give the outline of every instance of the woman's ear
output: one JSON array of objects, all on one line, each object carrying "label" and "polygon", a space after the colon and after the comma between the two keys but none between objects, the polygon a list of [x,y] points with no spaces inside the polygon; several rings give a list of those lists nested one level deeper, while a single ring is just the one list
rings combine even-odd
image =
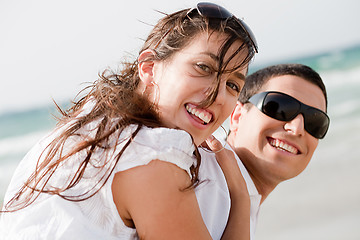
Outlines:
[{"label": "woman's ear", "polygon": [[230,117],[230,131],[235,133],[238,127],[239,121],[240,116],[241,118],[243,107],[244,109],[244,104],[238,101]]},{"label": "woman's ear", "polygon": [[138,58],[138,68],[139,76],[142,82],[147,86],[151,85],[151,83],[154,79],[154,67],[155,61],[154,63],[155,55],[154,51],[147,49],[140,53],[139,57]]}]

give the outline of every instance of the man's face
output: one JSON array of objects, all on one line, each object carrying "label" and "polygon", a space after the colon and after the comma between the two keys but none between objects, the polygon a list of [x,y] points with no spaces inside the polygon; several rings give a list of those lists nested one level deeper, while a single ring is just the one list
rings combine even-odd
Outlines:
[{"label": "man's face", "polygon": [[[299,114],[296,118],[288,122],[281,121],[271,118],[264,114],[257,108],[250,103],[245,105],[238,105],[232,115],[230,128],[234,135],[230,140],[240,158],[244,163],[248,169],[251,175],[272,181],[280,182],[294,177],[301,173],[307,166],[318,144],[318,139],[310,135],[304,128],[304,120],[303,115]],[[295,98],[303,103],[319,109],[325,111],[326,107],[325,98],[319,87],[299,77],[290,75],[286,75],[277,77],[271,79],[265,83],[259,92],[270,91],[276,91],[285,93]]]}]

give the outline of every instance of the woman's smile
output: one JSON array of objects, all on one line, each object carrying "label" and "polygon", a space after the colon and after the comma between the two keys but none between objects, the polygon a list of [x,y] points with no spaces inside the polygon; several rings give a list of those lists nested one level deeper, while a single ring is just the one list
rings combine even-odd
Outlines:
[{"label": "woman's smile", "polygon": [[193,104],[189,104],[191,103],[185,105],[187,111],[195,120],[204,125],[206,125],[212,121],[213,119],[213,114],[208,111],[204,109],[199,108]]}]

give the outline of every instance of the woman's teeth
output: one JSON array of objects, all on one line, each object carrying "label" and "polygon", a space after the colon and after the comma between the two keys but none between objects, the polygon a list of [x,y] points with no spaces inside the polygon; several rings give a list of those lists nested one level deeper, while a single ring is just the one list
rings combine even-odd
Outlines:
[{"label": "woman's teeth", "polygon": [[211,114],[203,110],[200,110],[188,105],[186,105],[186,110],[193,115],[194,115],[204,122],[206,124],[208,124],[210,121],[212,117]]},{"label": "woman's teeth", "polygon": [[286,142],[281,141],[277,139],[270,139],[269,143],[274,147],[275,147],[281,150],[285,151],[295,154],[299,153],[298,152],[298,150],[294,147],[285,143]]}]

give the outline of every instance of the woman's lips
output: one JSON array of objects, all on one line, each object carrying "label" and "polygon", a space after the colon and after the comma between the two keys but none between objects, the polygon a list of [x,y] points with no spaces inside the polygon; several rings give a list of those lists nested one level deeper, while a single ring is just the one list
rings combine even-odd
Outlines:
[{"label": "woman's lips", "polygon": [[199,108],[198,109],[196,105],[188,103],[185,107],[186,107],[187,112],[192,115],[193,118],[205,125],[212,121],[213,116],[210,112],[204,109]]}]

